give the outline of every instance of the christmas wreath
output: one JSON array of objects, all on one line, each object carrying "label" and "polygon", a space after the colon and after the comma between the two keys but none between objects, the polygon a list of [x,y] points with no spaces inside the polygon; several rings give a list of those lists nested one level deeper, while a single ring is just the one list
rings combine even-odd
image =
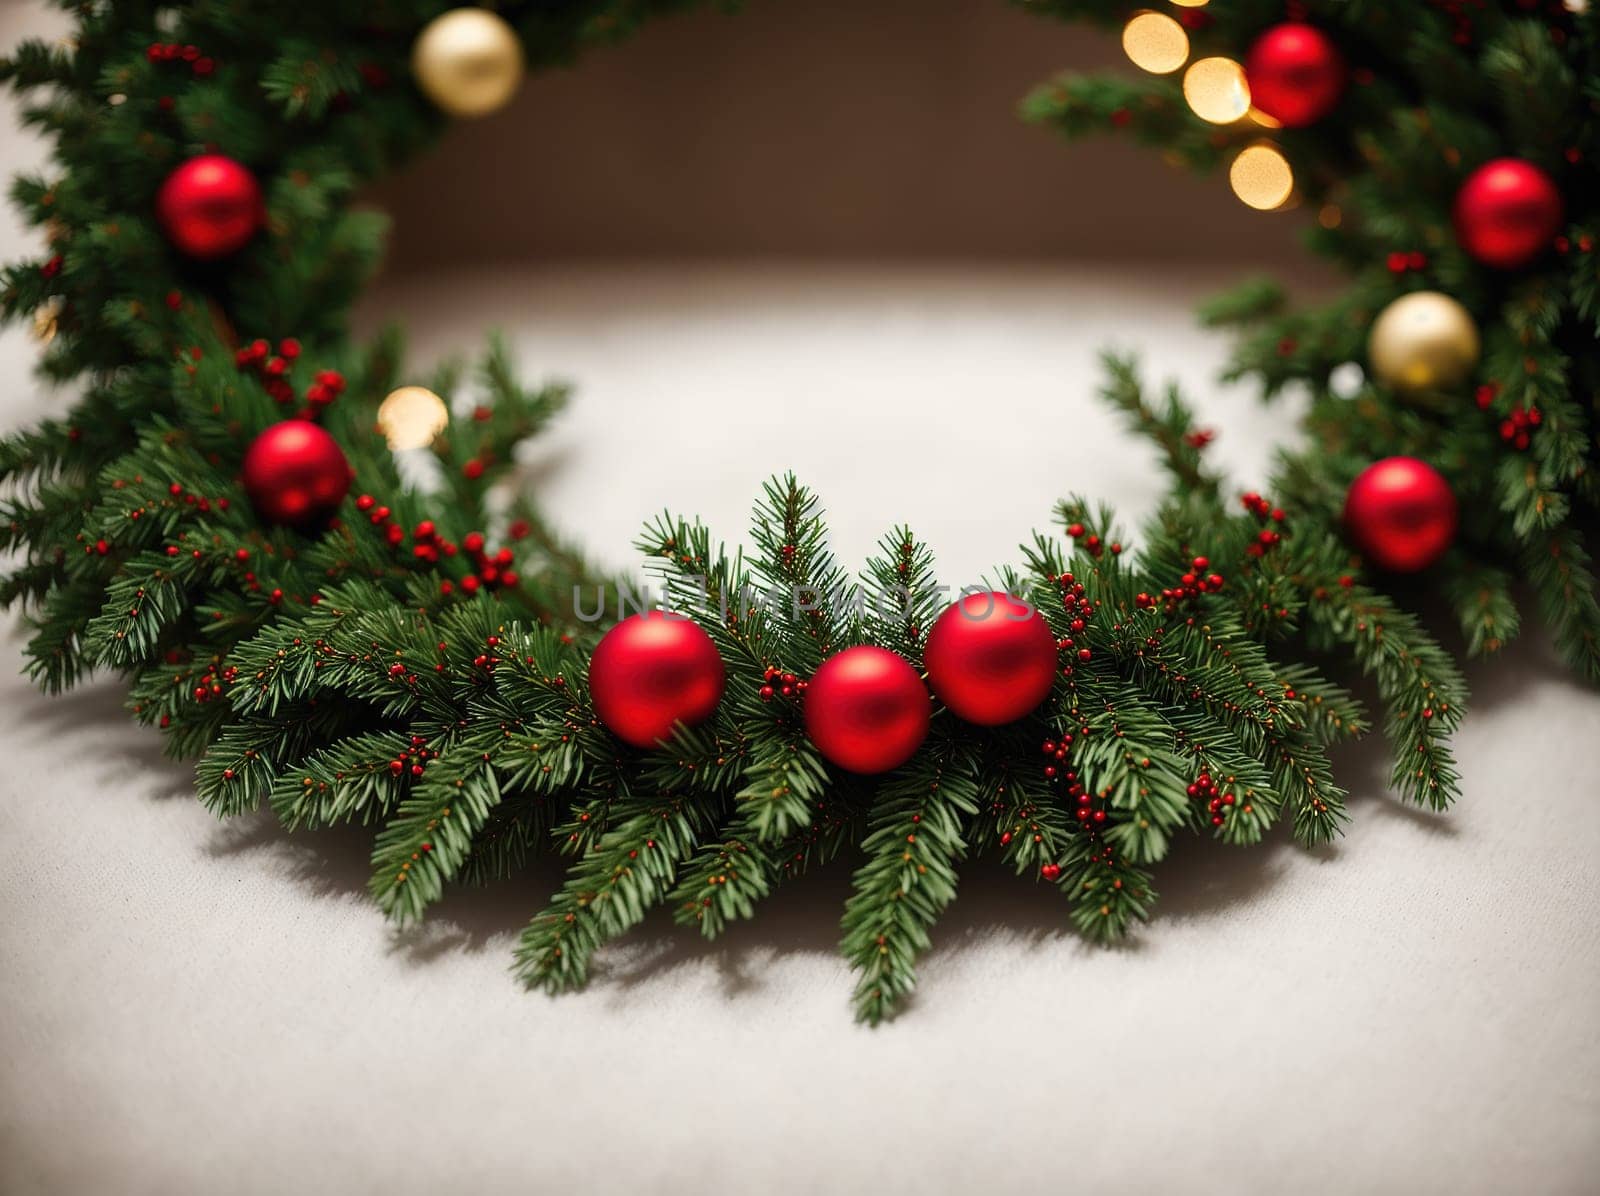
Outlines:
[{"label": "christmas wreath", "polygon": [[[711,937],[782,883],[847,852],[857,860],[842,930],[860,1016],[877,1022],[913,988],[913,967],[968,855],[989,851],[1059,891],[1084,935],[1111,941],[1152,910],[1155,866],[1185,832],[1248,846],[1282,820],[1308,845],[1337,836],[1346,815],[1327,749],[1369,726],[1362,704],[1324,675],[1360,671],[1373,680],[1401,797],[1438,810],[1458,791],[1447,739],[1463,714],[1461,673],[1409,608],[1424,591],[1455,610],[1469,654],[1491,654],[1517,634],[1524,588],[1575,672],[1600,677],[1600,607],[1587,546],[1595,536],[1600,302],[1600,19],[1575,0],[1368,2],[1029,0],[1030,11],[1113,26],[1144,76],[1061,77],[1032,93],[1023,114],[1072,136],[1120,129],[1196,169],[1221,168],[1251,206],[1312,205],[1311,246],[1349,269],[1349,289],[1323,307],[1291,311],[1276,287],[1254,281],[1213,303],[1205,318],[1240,334],[1234,375],[1311,394],[1303,443],[1280,454],[1269,494],[1232,495],[1178,396],[1149,397],[1129,361],[1108,357],[1105,395],[1164,456],[1171,495],[1135,540],[1077,496],[984,591],[942,595],[929,546],[898,526],[859,575],[831,557],[818,498],[790,476],[770,482],[754,513],[748,552],[725,549],[699,522],[666,515],[643,529],[652,610],[591,612],[595,598],[641,591],[595,572],[506,481],[514,447],[557,414],[565,392],[522,387],[499,346],[482,363],[478,404],[449,417],[459,370],[413,385],[395,333],[352,344],[346,313],[381,249],[384,224],[351,197],[448,125],[504,104],[526,70],[560,63],[688,0],[527,0],[449,11],[437,0],[82,2],[71,44],[24,43],[0,67],[55,145],[55,173],[18,178],[12,194],[49,243],[46,256],[5,271],[3,312],[51,335],[43,375],[82,386],[74,411],[1,442],[8,601],[26,608],[30,673],[53,693],[100,669],[125,676],[134,718],[160,729],[172,755],[198,758],[199,797],[221,816],[269,803],[287,828],[377,823],[370,891],[396,923],[418,920],[452,883],[493,881],[551,848],[571,857],[564,883],[520,937],[516,975],[553,990],[583,983],[596,950],[659,906]],[[420,483],[396,455],[423,452],[438,468]]]}]

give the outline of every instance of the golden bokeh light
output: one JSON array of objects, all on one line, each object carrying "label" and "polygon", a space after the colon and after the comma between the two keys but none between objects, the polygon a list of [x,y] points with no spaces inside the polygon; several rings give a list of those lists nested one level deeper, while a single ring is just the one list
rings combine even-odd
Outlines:
[{"label": "golden bokeh light", "polygon": [[1182,86],[1185,99],[1196,116],[1211,123],[1228,124],[1240,119],[1250,110],[1250,94],[1244,71],[1239,63],[1224,57],[1210,57],[1197,60],[1189,66],[1183,77]]},{"label": "golden bokeh light", "polygon": [[1145,11],[1137,14],[1127,22],[1122,34],[1122,45],[1130,60],[1141,69],[1154,74],[1168,74],[1179,69],[1187,59],[1189,51],[1188,37],[1181,25],[1171,17],[1160,13]]},{"label": "golden bokeh light", "polygon": [[1248,114],[1251,120],[1264,128],[1273,129],[1283,128],[1281,122],[1258,108],[1252,106],[1249,110]]},{"label": "golden bokeh light", "polygon": [[57,334],[59,318],[63,303],[58,297],[48,299],[33,313],[32,328],[34,335],[41,344],[46,345],[50,344]]},{"label": "golden bokeh light", "polygon": [[380,404],[377,415],[378,425],[387,438],[391,450],[399,451],[427,447],[449,423],[448,410],[442,399],[432,391],[418,386],[406,386],[393,391]]},{"label": "golden bokeh light", "polygon": [[1247,205],[1258,210],[1271,210],[1281,206],[1291,197],[1294,182],[1292,171],[1287,160],[1275,146],[1264,142],[1246,147],[1238,154],[1229,168],[1229,182],[1236,196]]},{"label": "golden bokeh light", "polygon": [[1203,7],[1209,0],[1171,0],[1175,6],[1186,8],[1196,8]]}]

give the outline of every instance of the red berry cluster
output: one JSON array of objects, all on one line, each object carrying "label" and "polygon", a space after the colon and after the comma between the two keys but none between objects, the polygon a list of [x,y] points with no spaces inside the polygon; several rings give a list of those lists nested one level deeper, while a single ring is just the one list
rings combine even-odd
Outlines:
[{"label": "red berry cluster", "polygon": [[[466,534],[459,545],[441,535],[432,521],[426,520],[417,524],[412,533],[414,558],[430,565],[465,553],[473,570],[458,581],[447,579],[440,582],[440,594],[447,596],[459,589],[470,595],[485,587],[508,589],[517,586],[519,579],[512,567],[516,561],[510,548],[503,548],[493,554],[487,553],[484,534],[476,531]],[[371,494],[361,494],[355,501],[356,510],[367,515],[372,525],[384,528],[385,538],[392,547],[398,548],[406,541],[406,531],[394,519],[390,507],[379,504]],[[522,538],[529,530],[525,521],[519,521],[510,528],[512,538]]]},{"label": "red berry cluster", "polygon": [[168,488],[168,493],[174,498],[181,498],[185,505],[193,507],[201,513],[208,513],[214,505],[218,511],[227,511],[231,504],[227,497],[219,497],[214,500],[188,492],[179,482],[172,482]]},{"label": "red berry cluster", "polygon": [[803,695],[807,688],[807,682],[799,679],[794,673],[784,671],[774,666],[767,666],[763,672],[763,684],[758,692],[762,702],[770,702],[775,696],[796,697]]},{"label": "red berry cluster", "polygon": [[147,47],[146,54],[148,61],[154,64],[166,64],[173,63],[187,65],[195,77],[207,77],[214,73],[216,66],[214,59],[203,54],[197,46],[190,44],[166,43],[152,43]]},{"label": "red berry cluster", "polygon": [[500,646],[501,640],[497,635],[489,635],[485,641],[487,651],[481,653],[474,658],[474,667],[491,673],[495,665],[500,663],[500,658],[493,653]]},{"label": "red berry cluster", "polygon": [[405,539],[404,529],[393,520],[391,508],[377,503],[374,497],[369,494],[362,494],[356,499],[355,504],[357,510],[367,515],[372,526],[383,528],[385,537],[391,546],[398,547]]},{"label": "red berry cluster", "polygon": [[192,696],[196,702],[204,704],[222,696],[224,692],[224,683],[232,684],[238,675],[236,667],[230,665],[219,668],[219,662],[213,661],[193,689]]},{"label": "red berry cluster", "polygon": [[412,532],[414,540],[413,555],[416,559],[428,563],[437,563],[442,556],[455,556],[458,550],[456,545],[443,539],[438,533],[435,524],[430,520],[424,520],[416,525]]},{"label": "red berry cluster", "polygon": [[[514,555],[509,548],[503,548],[491,556],[487,553],[483,533],[474,531],[463,537],[462,546],[473,566],[473,572],[460,581],[460,588],[469,594],[477,591],[480,587],[497,588],[513,588],[519,579],[511,567],[514,563]],[[449,581],[442,583],[441,590],[445,593],[449,593]]]},{"label": "red berry cluster", "polygon": [[333,370],[322,370],[317,372],[311,385],[307,388],[305,397],[314,413],[334,401],[344,390],[346,385],[345,380],[340,372]]},{"label": "red berry cluster", "polygon": [[[1043,773],[1047,780],[1059,780],[1065,788],[1067,797],[1073,800],[1075,817],[1081,824],[1098,826],[1108,820],[1103,800],[1088,792],[1076,771],[1064,764],[1075,737],[1070,733],[1064,733],[1058,739],[1044,740],[1041,750],[1047,761],[1043,768]],[[1009,836],[1002,836],[1002,844],[1009,842]]]},{"label": "red berry cluster", "polygon": [[1043,768],[1043,774],[1046,779],[1053,780],[1059,775],[1075,778],[1071,770],[1065,768],[1064,763],[1074,739],[1073,735],[1069,732],[1062,734],[1059,740],[1044,740],[1041,751],[1048,761]]},{"label": "red berry cluster", "polygon": [[[1568,254],[1575,245],[1579,252],[1587,254],[1593,252],[1595,245],[1595,238],[1587,233],[1578,237],[1575,242],[1564,235],[1556,237],[1554,243],[1556,250],[1562,255]],[[1568,160],[1576,164],[1582,156],[1574,150],[1568,150]]]},{"label": "red berry cluster", "polygon": [[[1089,864],[1103,865],[1105,869],[1109,870],[1115,867],[1116,862],[1110,845],[1103,842],[1095,831],[1090,830],[1088,837],[1092,849],[1086,858]],[[1121,890],[1123,886],[1122,879],[1114,879],[1111,886],[1115,890]],[[1103,915],[1108,912],[1106,907],[1102,905],[1101,910]]]},{"label": "red berry cluster", "polygon": [[[1058,650],[1066,652],[1076,651],[1077,660],[1086,663],[1092,659],[1093,653],[1089,647],[1077,647],[1074,636],[1086,630],[1089,620],[1095,612],[1095,603],[1085,596],[1085,587],[1069,572],[1050,579],[1060,586],[1062,595],[1062,606],[1070,617],[1068,625],[1070,634],[1056,641]],[[1072,676],[1072,665],[1063,665],[1062,676]],[[1112,545],[1113,550],[1120,552],[1120,545]]]},{"label": "red berry cluster", "polygon": [[[1183,438],[1186,444],[1198,450],[1202,450],[1209,446],[1215,439],[1217,435],[1215,429],[1199,428],[1186,433]],[[1197,10],[1184,10],[1188,11],[1199,11]]]},{"label": "red berry cluster", "polygon": [[1120,542],[1113,542],[1106,546],[1099,534],[1087,533],[1085,527],[1080,521],[1067,525],[1066,533],[1076,541],[1081,539],[1083,548],[1098,559],[1108,547],[1113,555],[1119,555],[1124,550]]},{"label": "red berry cluster", "polygon": [[[413,735],[410,739],[410,749],[398,755],[389,762],[389,771],[397,777],[409,769],[411,775],[418,778],[423,777],[427,760],[438,756],[439,752],[428,750],[425,737]],[[424,850],[428,849],[428,845],[424,845]]]},{"label": "red berry cluster", "polygon": [[[1507,416],[1500,421],[1498,428],[1500,439],[1518,451],[1525,451],[1530,447],[1532,430],[1542,424],[1542,415],[1537,406],[1518,402],[1513,405]],[[1500,393],[1499,383],[1491,382],[1478,387],[1476,394],[1476,401],[1481,410],[1489,410]]]},{"label": "red berry cluster", "polygon": [[[261,586],[253,571],[246,569],[242,576],[248,590],[252,592],[259,592]],[[250,558],[250,553],[248,549],[241,547],[235,551],[235,560],[241,565],[246,564]],[[276,604],[282,600],[282,590],[273,590],[273,603]]]},{"label": "red berry cluster", "polygon": [[1183,606],[1191,604],[1204,594],[1218,592],[1224,587],[1225,579],[1221,574],[1213,572],[1206,573],[1210,563],[1207,557],[1197,556],[1192,559],[1190,570],[1181,575],[1176,586],[1162,589],[1159,599],[1143,591],[1136,595],[1135,604],[1140,609],[1148,609],[1160,603],[1169,615]]},{"label": "red berry cluster", "polygon": [[[1241,505],[1263,524],[1283,524],[1286,517],[1282,509],[1273,506],[1259,494],[1251,492],[1241,496]],[[1257,533],[1256,542],[1246,548],[1246,554],[1255,558],[1260,558],[1280,544],[1282,538],[1281,533],[1270,526],[1265,526]]]},{"label": "red berry cluster", "polygon": [[1518,402],[1512,408],[1507,418],[1501,421],[1498,429],[1501,439],[1518,451],[1525,451],[1531,443],[1531,430],[1542,423],[1542,416],[1537,406],[1524,406]]},{"label": "red berry cluster", "polygon": [[1202,765],[1201,771],[1195,780],[1187,786],[1187,793],[1190,798],[1206,802],[1212,825],[1219,827],[1225,822],[1225,810],[1234,805],[1236,798],[1231,792],[1224,794],[1220,792],[1214,779],[1206,766]]},{"label": "red berry cluster", "polygon": [[[295,401],[296,393],[288,375],[301,352],[301,344],[291,337],[279,342],[277,353],[273,355],[269,341],[258,339],[236,351],[235,362],[240,371],[256,373],[268,393],[276,402],[286,405]],[[321,370],[305,393],[307,408],[299,414],[303,417],[312,417],[332,403],[345,389],[347,383],[340,372],[332,370]]]},{"label": "red berry cluster", "polygon": [[1408,252],[1396,251],[1389,253],[1387,257],[1387,267],[1390,273],[1398,275],[1408,272],[1416,272],[1424,270],[1428,264],[1428,258],[1423,252],[1413,250]]},{"label": "red berry cluster", "polygon": [[1236,795],[1228,786],[1233,786],[1235,778],[1231,776],[1224,778],[1223,787],[1218,786],[1207,766],[1203,765],[1197,779],[1186,787],[1189,797],[1205,802],[1212,827],[1222,827],[1235,810],[1247,816],[1253,815],[1253,805],[1247,803],[1240,806]]},{"label": "red berry cluster", "polygon": [[1069,770],[1065,778],[1068,786],[1068,796],[1075,799],[1075,816],[1080,823],[1091,824],[1097,826],[1103,824],[1107,818],[1103,798],[1098,798],[1086,791],[1076,775]]}]

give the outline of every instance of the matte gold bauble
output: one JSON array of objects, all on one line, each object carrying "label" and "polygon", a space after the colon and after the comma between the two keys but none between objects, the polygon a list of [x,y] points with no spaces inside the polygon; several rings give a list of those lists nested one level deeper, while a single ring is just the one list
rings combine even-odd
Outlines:
[{"label": "matte gold bauble", "polygon": [[495,112],[508,103],[522,82],[525,71],[523,49],[515,32],[499,15],[481,8],[460,8],[444,13],[427,24],[413,46],[412,71],[419,86],[441,110],[458,117],[480,117]]},{"label": "matte gold bauble", "polygon": [[1472,315],[1456,300],[1440,292],[1422,291],[1403,296],[1386,306],[1374,322],[1369,335],[1368,356],[1373,376],[1395,390],[1410,395],[1461,388],[1471,377],[1480,357],[1480,338]]}]

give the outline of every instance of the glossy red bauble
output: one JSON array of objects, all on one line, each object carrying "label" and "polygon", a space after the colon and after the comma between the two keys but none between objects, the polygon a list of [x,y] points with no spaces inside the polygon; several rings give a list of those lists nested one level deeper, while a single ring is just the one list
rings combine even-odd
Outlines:
[{"label": "glossy red bauble", "polygon": [[1332,39],[1316,27],[1302,22],[1287,22],[1268,29],[1253,43],[1244,65],[1252,105],[1287,127],[1303,127],[1323,118],[1337,106],[1346,86],[1348,71],[1344,58]]},{"label": "glossy red bauble", "polygon": [[185,255],[198,259],[214,259],[232,254],[245,246],[264,224],[265,212],[261,190],[255,176],[244,166],[226,156],[211,154],[190,159],[172,171],[164,182],[157,197],[157,217],[170,242]]},{"label": "glossy red bauble", "polygon": [[1457,193],[1453,213],[1456,235],[1463,249],[1475,259],[1491,267],[1510,270],[1526,266],[1550,249],[1564,219],[1564,200],[1552,179],[1534,164],[1513,157],[1492,160],[1472,173]]},{"label": "glossy red bauble", "polygon": [[930,698],[921,678],[904,658],[876,646],[860,646],[847,649],[826,660],[810,681],[805,698],[804,713],[807,732],[823,756],[837,766],[859,774],[876,774],[892,770],[911,758],[926,736],[930,720]]},{"label": "glossy red bauble", "polygon": [[688,618],[654,611],[624,619],[603,636],[590,659],[589,686],[595,711],[603,725],[617,737],[636,747],[651,748],[669,737],[677,724],[694,725],[711,716],[723,696],[726,670],[714,644],[705,631]]},{"label": "glossy red bauble", "polygon": [[929,685],[935,694],[956,716],[978,725],[995,726],[1015,721],[1037,708],[1050,691],[1056,673],[1057,649],[1055,639],[1043,615],[1030,605],[999,591],[967,595],[943,612],[928,634],[924,655]]},{"label": "glossy red bauble", "polygon": [[1343,514],[1344,526],[1353,545],[1376,566],[1392,572],[1409,573],[1424,570],[1441,558],[1454,541],[1458,522],[1458,502],[1445,479],[1429,464],[1410,457],[1391,457],[1372,464],[1357,477],[1348,490]]},{"label": "glossy red bauble", "polygon": [[267,428],[249,446],[242,464],[242,482],[257,512],[268,522],[291,526],[303,526],[319,522],[334,514],[349,489],[353,471],[335,439],[322,428],[306,420],[290,419]]}]

